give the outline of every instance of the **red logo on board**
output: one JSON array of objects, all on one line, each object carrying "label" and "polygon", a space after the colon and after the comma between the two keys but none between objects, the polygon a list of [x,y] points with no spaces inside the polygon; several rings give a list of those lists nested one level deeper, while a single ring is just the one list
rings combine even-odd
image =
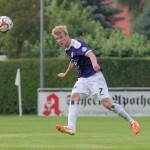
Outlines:
[{"label": "red logo on board", "polygon": [[51,115],[52,111],[52,109],[54,113],[58,116],[59,116],[61,112],[60,113],[59,106],[59,97],[57,95],[53,94],[49,95],[47,98],[47,102],[44,106],[44,110],[43,114],[47,116]]}]

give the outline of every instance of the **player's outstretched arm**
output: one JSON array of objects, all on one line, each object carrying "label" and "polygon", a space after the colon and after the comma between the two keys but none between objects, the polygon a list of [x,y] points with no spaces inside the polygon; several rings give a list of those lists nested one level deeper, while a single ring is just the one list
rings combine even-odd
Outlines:
[{"label": "player's outstretched arm", "polygon": [[60,73],[56,75],[60,78],[64,78],[71,73],[74,67],[74,64],[71,62],[70,62],[68,67],[65,73]]},{"label": "player's outstretched arm", "polygon": [[100,69],[100,67],[98,63],[97,64],[97,60],[95,54],[91,51],[87,53],[87,55],[90,59],[92,63],[93,67],[93,68],[97,73]]}]

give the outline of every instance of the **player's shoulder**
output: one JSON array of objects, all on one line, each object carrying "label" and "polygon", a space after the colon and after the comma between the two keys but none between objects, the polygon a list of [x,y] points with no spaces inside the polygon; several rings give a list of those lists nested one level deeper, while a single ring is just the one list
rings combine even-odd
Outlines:
[{"label": "player's shoulder", "polygon": [[72,46],[76,49],[80,48],[82,44],[80,40],[74,39],[72,39],[71,42],[71,46]]},{"label": "player's shoulder", "polygon": [[79,39],[71,39],[71,43],[68,49],[67,47],[65,50],[66,51],[72,48],[76,49],[80,49],[82,47],[87,47],[84,41],[83,41]]}]

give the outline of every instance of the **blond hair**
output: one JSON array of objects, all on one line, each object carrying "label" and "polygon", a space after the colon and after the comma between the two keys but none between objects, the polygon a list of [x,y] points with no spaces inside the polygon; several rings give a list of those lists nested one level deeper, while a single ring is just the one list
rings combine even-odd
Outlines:
[{"label": "blond hair", "polygon": [[52,31],[52,34],[53,36],[58,35],[62,33],[66,33],[64,34],[68,35],[67,27],[63,25],[58,25],[60,26],[55,26]]}]

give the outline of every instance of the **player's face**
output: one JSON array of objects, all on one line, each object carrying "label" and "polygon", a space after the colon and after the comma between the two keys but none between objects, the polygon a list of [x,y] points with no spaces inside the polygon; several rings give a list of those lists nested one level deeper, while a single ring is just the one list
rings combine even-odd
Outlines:
[{"label": "player's face", "polygon": [[60,33],[60,34],[54,36],[56,40],[59,45],[67,48],[70,46],[70,40],[69,36],[64,33]]}]

